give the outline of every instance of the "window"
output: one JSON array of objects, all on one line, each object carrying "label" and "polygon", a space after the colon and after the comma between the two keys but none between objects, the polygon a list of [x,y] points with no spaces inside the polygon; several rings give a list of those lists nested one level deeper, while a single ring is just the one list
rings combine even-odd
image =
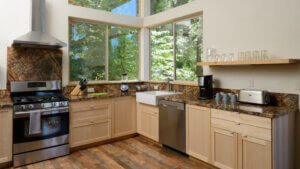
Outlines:
[{"label": "window", "polygon": [[71,22],[70,25],[70,67],[70,81],[77,81],[81,79],[83,75],[87,75],[89,80],[106,80],[105,67],[105,56],[106,44],[105,40],[106,34],[106,26],[104,25],[85,23],[75,22]]},{"label": "window", "polygon": [[69,4],[85,7],[90,8],[103,10],[126,15],[134,16],[138,16],[138,0],[69,0]]},{"label": "window", "polygon": [[125,72],[128,74],[128,79],[133,80],[137,80],[138,78],[138,32],[136,29],[128,28],[117,27],[113,26],[109,26],[109,80],[121,80],[121,74]]},{"label": "window", "polygon": [[174,64],[174,53],[173,32],[173,27],[172,23],[167,25],[162,26],[152,29],[151,30],[151,80],[164,80],[168,78],[173,78],[174,74],[174,68],[173,70]]},{"label": "window", "polygon": [[79,81],[84,75],[90,81],[119,80],[121,80],[121,73],[128,73],[129,80],[138,80],[138,29],[120,27],[97,24],[72,21],[70,23],[70,35],[69,39],[70,43],[70,81]]},{"label": "window", "polygon": [[151,76],[151,80],[164,80],[169,78],[181,81],[197,81],[197,75],[201,75],[203,71],[202,67],[197,67],[197,61],[201,61],[203,59],[202,32],[203,32],[202,25],[202,17],[203,16],[170,24],[151,29],[151,71],[150,69]]},{"label": "window", "polygon": [[151,0],[151,15],[156,14],[160,12],[162,12],[166,10],[171,9],[178,6],[186,4],[195,0]]}]

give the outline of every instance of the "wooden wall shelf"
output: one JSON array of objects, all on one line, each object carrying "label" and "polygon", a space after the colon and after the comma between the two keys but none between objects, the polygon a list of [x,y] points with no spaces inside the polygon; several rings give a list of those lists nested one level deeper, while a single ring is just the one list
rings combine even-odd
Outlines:
[{"label": "wooden wall shelf", "polygon": [[294,59],[274,59],[270,60],[258,60],[240,61],[233,61],[215,62],[198,62],[197,65],[200,66],[228,66],[233,65],[231,66],[238,65],[264,65],[281,64],[291,64],[298,63],[300,60]]}]

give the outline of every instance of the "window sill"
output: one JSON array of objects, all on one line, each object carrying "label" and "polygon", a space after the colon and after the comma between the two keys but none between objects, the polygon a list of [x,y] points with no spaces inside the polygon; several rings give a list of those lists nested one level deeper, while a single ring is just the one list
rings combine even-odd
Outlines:
[{"label": "window sill", "polygon": [[[120,84],[124,82],[121,81],[89,81],[87,85],[97,85],[114,84]],[[198,83],[197,82],[189,81],[170,81],[170,84],[179,85],[194,86],[198,86]],[[128,83],[155,83],[159,84],[167,82],[165,81],[145,81],[131,80],[133,81],[128,81]],[[68,82],[70,83],[66,86],[77,86],[75,85],[79,84],[79,80],[78,82]]]},{"label": "window sill", "polygon": [[[194,86],[198,86],[198,83],[193,81],[170,81],[170,84],[179,85]],[[142,82],[149,83],[164,83],[167,81],[153,81],[149,80],[151,81],[144,81]]]},{"label": "window sill", "polygon": [[[120,84],[124,82],[121,81],[88,81],[87,85],[97,85],[112,84]],[[68,82],[70,83],[66,86],[75,86],[79,84],[79,81],[74,81],[76,82]],[[141,83],[144,81],[133,80],[131,81],[126,82],[128,83]]]}]

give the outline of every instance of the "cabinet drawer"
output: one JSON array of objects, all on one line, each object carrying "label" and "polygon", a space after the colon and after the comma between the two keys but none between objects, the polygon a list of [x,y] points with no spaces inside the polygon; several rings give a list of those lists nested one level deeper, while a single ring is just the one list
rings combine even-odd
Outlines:
[{"label": "cabinet drawer", "polygon": [[145,104],[138,103],[140,104],[138,104],[139,106],[139,110],[145,112],[150,113],[154,115],[158,115],[159,111],[159,107],[157,106],[153,106]]},{"label": "cabinet drawer", "polygon": [[75,147],[87,144],[89,144],[104,140],[111,138],[111,120],[99,120],[91,123],[85,122],[79,123],[77,124],[72,126],[71,131],[71,147]]},{"label": "cabinet drawer", "polygon": [[78,112],[91,110],[102,109],[106,107],[111,107],[111,99],[100,99],[98,100],[82,101],[75,102],[71,102],[70,105],[70,111],[73,112]]},{"label": "cabinet drawer", "polygon": [[270,129],[262,128],[250,125],[239,123],[233,122],[231,121],[214,118],[211,118],[211,123],[212,127],[214,127],[227,130],[238,133],[244,136],[250,136],[255,138],[264,139],[262,140],[272,141],[272,133]]},{"label": "cabinet drawer", "polygon": [[249,125],[263,128],[270,129],[272,128],[271,119],[271,118],[258,117],[258,116],[244,114],[240,114],[237,112],[233,112],[221,110],[213,109],[211,111],[211,117],[230,121]]},{"label": "cabinet drawer", "polygon": [[103,105],[103,107],[98,109],[92,110],[83,111],[79,112],[75,112],[71,111],[71,123],[87,119],[107,119],[111,118],[111,110],[109,106],[105,105]]}]

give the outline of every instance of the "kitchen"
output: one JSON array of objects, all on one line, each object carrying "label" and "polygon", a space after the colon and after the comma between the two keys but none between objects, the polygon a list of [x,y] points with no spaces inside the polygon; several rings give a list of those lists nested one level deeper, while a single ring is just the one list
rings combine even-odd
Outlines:
[{"label": "kitchen", "polygon": [[[189,0],[183,1],[163,0],[125,0],[114,4],[109,1],[55,0],[46,0],[44,5],[42,0],[6,0],[1,3],[0,12],[1,29],[0,38],[0,106],[0,167],[46,168],[47,164],[55,168],[229,168],[299,168],[298,139],[299,134],[298,117],[300,83],[298,79],[300,68],[298,62],[300,52],[298,47],[299,41],[299,2],[295,0],[267,0],[243,1]],[[38,31],[48,33],[35,40],[36,35],[21,36]],[[256,97],[245,98],[243,94]]]}]

